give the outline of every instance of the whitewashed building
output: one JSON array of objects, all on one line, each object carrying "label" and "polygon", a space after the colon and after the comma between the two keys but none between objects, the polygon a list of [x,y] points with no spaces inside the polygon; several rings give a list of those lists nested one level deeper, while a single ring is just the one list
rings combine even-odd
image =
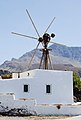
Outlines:
[{"label": "whitewashed building", "polygon": [[32,70],[21,73],[13,73],[13,78],[4,80],[2,78],[0,81],[0,112],[1,114],[5,113],[10,114],[14,114],[18,115],[20,114],[27,115],[31,114],[36,115],[76,115],[80,114],[81,108],[80,104],[79,106],[78,104],[78,109],[77,107],[73,100],[73,72],[71,71],[62,71],[50,70],[34,69],[36,70]]},{"label": "whitewashed building", "polygon": [[28,98],[35,99],[38,105],[39,104],[68,104],[66,103],[72,104],[73,102],[73,76],[71,71],[61,71],[45,70],[40,70],[36,69],[36,70],[27,71],[27,72],[20,73],[20,75],[17,73],[13,73],[13,79],[4,80],[0,80],[0,93],[14,93],[16,98],[16,99],[25,98],[23,99]]}]

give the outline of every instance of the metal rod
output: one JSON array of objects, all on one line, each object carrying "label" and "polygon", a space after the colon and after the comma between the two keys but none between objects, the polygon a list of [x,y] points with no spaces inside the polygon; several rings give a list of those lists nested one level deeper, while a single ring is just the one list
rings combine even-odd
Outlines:
[{"label": "metal rod", "polygon": [[33,37],[22,34],[13,32],[10,33],[21,36],[30,38],[35,39],[39,39],[34,37]]},{"label": "metal rod", "polygon": [[42,53],[42,55],[41,60],[39,66],[39,70],[41,68],[44,55],[44,53]]},{"label": "metal rod", "polygon": [[36,27],[29,13],[27,9],[26,10],[26,11],[29,17],[34,28],[38,36],[39,38],[40,36]]},{"label": "metal rod", "polygon": [[38,47],[40,43],[40,41],[37,45],[33,55],[29,63],[28,68],[29,69],[30,69],[32,61],[36,53]]},{"label": "metal rod", "polygon": [[49,61],[51,68],[52,69],[53,69],[51,61],[49,54],[48,57]]},{"label": "metal rod", "polygon": [[55,19],[55,16],[47,28],[44,33],[46,33],[52,24]]}]

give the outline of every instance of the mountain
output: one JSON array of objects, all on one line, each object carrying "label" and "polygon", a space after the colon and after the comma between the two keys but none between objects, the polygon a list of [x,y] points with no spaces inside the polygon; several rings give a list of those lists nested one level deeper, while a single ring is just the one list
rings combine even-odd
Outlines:
[{"label": "mountain", "polygon": [[[56,44],[51,45],[49,48],[53,50],[50,52],[50,56],[52,63],[53,68],[56,69],[60,69],[64,70],[71,69],[69,70],[80,69],[81,67],[81,47],[69,47],[64,45],[58,44],[54,43]],[[28,52],[23,55],[18,59],[12,58],[11,61],[5,61],[1,66],[0,64],[0,69],[7,70],[13,72],[20,72],[24,71],[28,69],[28,65],[33,53],[34,53],[34,50],[33,50],[29,52]],[[41,50],[37,50],[37,51],[32,63],[31,69],[38,68],[40,62],[41,56],[42,55],[40,51]]]},{"label": "mountain", "polygon": [[81,47],[68,47],[64,45],[56,44],[54,44],[49,47],[51,48],[53,53],[54,53],[55,56],[60,56],[72,59],[72,60],[76,60],[80,62],[81,62]]}]

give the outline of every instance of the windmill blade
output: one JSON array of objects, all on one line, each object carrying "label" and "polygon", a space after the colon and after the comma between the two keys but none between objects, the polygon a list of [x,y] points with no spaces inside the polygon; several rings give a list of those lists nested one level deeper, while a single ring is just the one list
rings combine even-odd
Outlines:
[{"label": "windmill blade", "polygon": [[44,55],[43,53],[41,59],[39,66],[39,70],[41,67]]},{"label": "windmill blade", "polygon": [[30,69],[32,61],[35,55],[37,50],[40,43],[40,41],[37,45],[32,57],[29,63],[28,68]]},{"label": "windmill blade", "polygon": [[54,21],[55,20],[55,16],[49,25],[44,33],[46,33]]},{"label": "windmill blade", "polygon": [[52,41],[48,42],[51,43],[55,44],[56,43]]},{"label": "windmill blade", "polygon": [[50,43],[57,44],[58,45],[65,46],[67,46],[59,43],[58,43],[51,41],[50,42]]},{"label": "windmill blade", "polygon": [[26,11],[29,17],[34,28],[38,36],[39,38],[40,36],[36,27],[29,13],[27,9],[26,10]]},{"label": "windmill blade", "polygon": [[22,34],[13,32],[11,33],[13,34],[21,36],[30,38],[34,39],[38,39],[38,38],[33,37]]}]

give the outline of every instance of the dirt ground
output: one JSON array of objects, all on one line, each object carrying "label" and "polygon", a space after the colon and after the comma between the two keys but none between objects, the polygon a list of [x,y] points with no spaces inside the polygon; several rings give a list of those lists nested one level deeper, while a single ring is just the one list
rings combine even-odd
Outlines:
[{"label": "dirt ground", "polygon": [[[0,116],[0,120],[43,120],[41,119],[46,120],[54,120],[52,119],[57,120],[64,120],[66,118],[70,118],[70,116],[28,116],[22,117],[14,116],[16,117],[10,116]],[[71,116],[71,118],[72,118],[72,117]]]}]

